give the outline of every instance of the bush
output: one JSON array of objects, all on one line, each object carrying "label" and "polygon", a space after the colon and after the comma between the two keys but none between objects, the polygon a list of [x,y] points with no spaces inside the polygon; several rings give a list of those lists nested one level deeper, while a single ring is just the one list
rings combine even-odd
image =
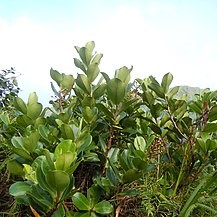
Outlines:
[{"label": "bush", "polygon": [[[215,194],[216,188],[212,188],[216,181],[216,152],[217,148],[216,133],[217,106],[216,102],[217,92],[205,92],[193,101],[187,102],[184,97],[178,99],[174,97],[180,87],[169,88],[174,76],[169,73],[165,74],[160,84],[153,76],[142,79],[137,79],[130,84],[130,75],[132,68],[123,67],[115,71],[114,78],[110,78],[106,73],[100,72],[99,65],[103,55],[94,53],[95,42],[89,42],[83,47],[75,47],[80,59],[75,58],[74,63],[82,72],[75,77],[50,69],[50,75],[53,80],[51,87],[55,95],[51,108],[45,108],[39,103],[36,93],[31,93],[27,103],[17,96],[13,101],[18,115],[14,121],[3,122],[5,129],[16,127],[17,135],[7,131],[11,138],[10,146],[13,152],[7,164],[9,172],[19,178],[10,188],[10,194],[14,196],[17,202],[29,207],[36,217],[39,214],[45,216],[151,216],[174,216],[181,212],[181,216],[189,215],[200,207],[211,212],[215,213],[216,211],[212,204],[204,206],[199,193],[204,192],[211,196]],[[189,192],[190,187],[195,186],[205,173],[209,174],[205,179],[205,186],[196,191]],[[149,194],[145,196],[144,183],[156,191],[156,195]],[[140,208],[143,203],[144,209]]]}]

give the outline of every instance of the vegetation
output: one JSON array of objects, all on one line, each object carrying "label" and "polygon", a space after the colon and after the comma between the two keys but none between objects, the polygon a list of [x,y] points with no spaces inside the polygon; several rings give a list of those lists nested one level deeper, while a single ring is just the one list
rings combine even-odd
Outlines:
[{"label": "vegetation", "polygon": [[80,59],[74,57],[74,63],[82,72],[75,77],[51,69],[50,74],[53,81],[51,87],[55,95],[51,108],[44,108],[38,101],[37,93],[30,93],[27,103],[15,95],[13,100],[14,110],[17,116],[11,116],[8,111],[1,111],[1,129],[3,137],[1,141],[1,146],[7,146],[8,150],[4,160],[7,164],[8,182],[10,184],[9,193],[16,200],[12,207],[10,201],[7,209],[2,209],[2,214],[22,216],[24,211],[26,216],[50,216],[54,217],[63,216],[88,217],[113,216],[117,217],[126,216],[216,216],[217,212],[216,206],[217,200],[216,194],[217,170],[217,139],[216,135],[217,127],[217,91],[206,91],[196,95],[193,100],[189,101],[184,97],[176,97],[179,87],[170,88],[173,78],[172,74],[168,73],[164,75],[160,83],[152,76],[142,79],[137,79],[130,84],[130,75],[132,68],[123,67],[116,70],[113,78],[104,72],[100,72],[99,66],[103,55],[94,52],[95,42],[89,42],[83,47],[75,47]]}]

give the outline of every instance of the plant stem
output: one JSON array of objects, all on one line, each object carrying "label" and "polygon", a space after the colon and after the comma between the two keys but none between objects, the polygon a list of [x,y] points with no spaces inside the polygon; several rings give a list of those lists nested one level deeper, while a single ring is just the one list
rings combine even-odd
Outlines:
[{"label": "plant stem", "polygon": [[173,192],[172,197],[174,197],[176,195],[177,191],[178,188],[180,183],[181,183],[183,176],[185,164],[187,160],[187,155],[189,143],[187,143],[184,150],[184,155],[182,163],[178,177],[175,187],[174,191]]}]

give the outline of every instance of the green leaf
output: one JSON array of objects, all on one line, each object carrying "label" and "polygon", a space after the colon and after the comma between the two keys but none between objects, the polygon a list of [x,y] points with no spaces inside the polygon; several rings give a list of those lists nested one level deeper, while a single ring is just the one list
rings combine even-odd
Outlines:
[{"label": "green leaf", "polygon": [[27,192],[31,191],[31,186],[25,182],[23,182],[19,181],[15,183],[10,186],[9,191],[10,195],[15,196],[13,197],[23,196],[21,195],[26,195]]},{"label": "green leaf", "polygon": [[198,113],[196,114],[201,114],[202,112],[202,108],[197,102],[193,102],[193,103],[188,105],[192,111]]},{"label": "green leaf", "polygon": [[88,50],[89,49],[90,52],[92,53],[95,47],[95,42],[94,41],[90,41],[86,43],[85,46]]},{"label": "green leaf", "polygon": [[30,93],[29,96],[27,106],[27,114],[30,118],[35,119],[37,119],[41,113],[42,111],[42,104],[40,103],[38,103],[38,97],[36,93],[34,92],[32,93]]},{"label": "green leaf", "polygon": [[76,192],[72,197],[73,204],[80,210],[89,211],[91,209],[90,204],[88,200],[82,193],[78,192]]},{"label": "green leaf", "polygon": [[210,118],[208,118],[210,122],[217,120],[217,105],[213,106],[210,110],[209,115],[208,117]]},{"label": "green leaf", "polygon": [[30,199],[30,202],[32,206],[36,208],[38,210],[45,212],[49,212],[49,211],[54,205],[53,200],[49,194],[45,191],[38,185],[33,185],[31,191],[26,193]]},{"label": "green leaf", "polygon": [[97,216],[92,216],[92,213],[90,212],[75,212],[77,213],[73,213],[73,217],[95,217]]},{"label": "green leaf", "polygon": [[106,91],[107,84],[103,83],[101,85],[97,86],[95,90],[93,92],[93,97],[96,99],[100,97],[104,94],[105,94],[105,89]]},{"label": "green leaf", "polygon": [[80,161],[79,161],[75,163],[74,162],[72,166],[69,166],[71,167],[64,172],[66,172],[70,175],[72,175],[82,161],[81,159]]},{"label": "green leaf", "polygon": [[68,186],[70,182],[70,178],[69,176],[66,172],[59,170],[50,170],[46,175],[46,180],[50,186],[54,189],[59,193],[64,191]]},{"label": "green leaf", "polygon": [[53,91],[55,95],[55,96],[60,97],[60,92],[58,92],[53,83],[52,81],[51,83],[51,88]]},{"label": "green leaf", "polygon": [[159,135],[163,134],[162,133],[161,129],[155,124],[150,124],[149,126],[153,131],[154,132]]},{"label": "green leaf", "polygon": [[21,98],[17,97],[15,97],[14,100],[13,104],[17,110],[19,110],[21,113],[26,114],[27,112],[27,107],[25,103]]},{"label": "green leaf", "polygon": [[143,100],[147,102],[149,105],[153,105],[155,100],[155,99],[152,93],[148,91],[145,91],[143,94]]},{"label": "green leaf", "polygon": [[66,124],[62,124],[60,128],[62,135],[63,138],[66,139],[74,140],[74,133],[70,125]]},{"label": "green leaf", "polygon": [[76,144],[72,142],[74,141],[71,140],[65,140],[63,141],[57,145],[57,146],[54,152],[54,157],[57,159],[61,154],[69,152],[75,152],[76,150]]},{"label": "green leaf", "polygon": [[65,210],[62,204],[59,204],[58,208],[57,209],[52,215],[51,217],[64,217],[65,215]]},{"label": "green leaf", "polygon": [[161,83],[161,87],[163,88],[165,94],[168,92],[169,88],[170,85],[173,79],[173,75],[170,73],[168,73],[164,75]]},{"label": "green leaf", "polygon": [[10,120],[8,114],[6,114],[2,113],[1,115],[0,113],[0,119],[5,125],[9,125],[10,124]]},{"label": "green leaf", "polygon": [[64,73],[63,78],[60,84],[62,91],[63,89],[66,93],[70,91],[71,91],[72,87],[73,89],[74,80],[75,80],[73,76],[71,75],[65,75]]},{"label": "green leaf", "polygon": [[163,114],[162,118],[160,120],[160,127],[162,127],[170,120],[170,116],[166,113],[164,114]]},{"label": "green leaf", "polygon": [[206,142],[207,151],[213,151],[217,149],[217,142],[214,140],[208,139]]},{"label": "green leaf", "polygon": [[80,74],[78,74],[78,76],[76,80],[76,85],[77,83],[78,87],[80,87],[85,93],[90,94],[91,90],[90,82],[89,81],[86,75]]},{"label": "green leaf", "polygon": [[132,167],[129,161],[129,157],[130,155],[129,150],[125,149],[119,156],[119,161],[122,168],[126,171],[132,168]]},{"label": "green leaf", "polygon": [[98,213],[102,215],[107,215],[113,212],[113,207],[111,203],[107,201],[104,200],[96,204],[93,210]]},{"label": "green leaf", "polygon": [[85,66],[79,59],[75,58],[74,59],[74,63],[77,68],[80,68],[86,75],[86,67]]},{"label": "green leaf", "polygon": [[57,158],[56,163],[56,168],[57,170],[61,170],[65,171],[70,168],[70,165],[73,164],[71,163],[75,161],[77,155],[76,152],[67,152],[62,154]]},{"label": "green leaf", "polygon": [[139,158],[134,158],[133,161],[133,163],[136,169],[139,170],[143,170],[147,169],[147,162],[143,160],[142,160]]},{"label": "green leaf", "polygon": [[101,190],[99,186],[97,185],[92,185],[87,191],[87,199],[90,201],[91,207],[94,207],[97,202],[99,201],[101,194],[100,190],[101,192]]},{"label": "green leaf", "polygon": [[91,62],[93,65],[95,63],[99,65],[102,57],[103,57],[103,54],[96,54]]},{"label": "green leaf", "polygon": [[18,125],[26,128],[28,126],[34,124],[34,122],[31,118],[26,115],[21,115],[16,118],[16,123],[17,121]]},{"label": "green leaf", "polygon": [[61,74],[56,70],[53,70],[51,67],[50,71],[50,75],[53,80],[58,84],[59,87],[60,85],[60,84],[63,78],[63,75]]},{"label": "green leaf", "polygon": [[38,183],[39,184],[41,188],[50,193],[53,198],[54,198],[56,193],[55,189],[52,188],[47,182],[44,174],[40,166],[41,165],[39,165],[36,170],[36,176]]},{"label": "green leaf", "polygon": [[30,153],[32,153],[35,149],[36,148],[40,137],[38,132],[36,131],[37,132],[33,132],[28,136],[23,138],[23,144],[26,150]]},{"label": "green leaf", "polygon": [[141,136],[137,136],[134,140],[134,145],[137,150],[140,150],[144,152],[146,148],[146,143],[145,139]]},{"label": "green leaf", "polygon": [[97,103],[96,105],[99,110],[100,111],[101,111],[105,114],[107,118],[112,119],[113,117],[113,115],[111,111],[109,110],[108,109],[108,108],[101,103]]},{"label": "green leaf", "polygon": [[44,149],[43,152],[46,158],[48,164],[50,168],[50,169],[54,170],[55,168],[54,163],[51,157],[51,155],[48,149]]},{"label": "green leaf", "polygon": [[109,181],[114,185],[118,185],[120,183],[119,178],[115,173],[111,167],[108,167],[106,170],[106,177],[108,177]]},{"label": "green leaf", "polygon": [[127,171],[126,171],[123,176],[122,179],[124,183],[130,183],[138,179],[142,176],[141,172],[140,172],[136,169],[131,169]]},{"label": "green leaf", "polygon": [[175,95],[177,94],[179,90],[179,86],[175,86],[177,87],[173,87],[169,92],[168,95],[168,99],[172,99],[174,96]]},{"label": "green leaf", "polygon": [[203,132],[211,132],[209,133],[216,132],[217,130],[217,123],[207,123],[207,124]]},{"label": "green leaf", "polygon": [[150,78],[151,82],[148,86],[149,86],[149,88],[155,92],[157,96],[161,98],[165,98],[165,95],[164,90],[159,84],[156,79],[152,76],[148,77]]},{"label": "green leaf", "polygon": [[36,93],[34,92],[33,92],[29,94],[27,106],[32,105],[30,104],[34,104],[38,102],[38,97]]},{"label": "green leaf", "polygon": [[44,125],[39,125],[38,128],[40,136],[47,141],[49,141],[48,134],[49,136],[49,131],[47,127]]},{"label": "green leaf", "polygon": [[94,122],[97,118],[98,109],[96,108],[91,109],[89,106],[85,106],[87,107],[84,107],[82,111],[82,115],[87,122],[90,123]]},{"label": "green leaf", "polygon": [[97,77],[100,71],[97,63],[92,63],[90,64],[89,64],[87,69],[86,74],[90,82],[93,82]]},{"label": "green leaf", "polygon": [[101,73],[106,81],[108,84],[108,82],[110,79],[108,75],[109,74],[107,74],[103,72],[101,72]]},{"label": "green leaf", "polygon": [[125,86],[124,82],[123,82],[119,79],[117,78],[115,78],[108,81],[107,86],[107,92],[108,96],[113,103],[117,105],[122,101],[125,95]]},{"label": "green leaf", "polygon": [[7,168],[9,172],[9,173],[20,176],[24,176],[23,166],[14,159],[7,162]]},{"label": "green leaf", "polygon": [[16,148],[22,148],[20,149],[24,148],[23,139],[23,137],[19,137],[13,136],[11,140],[12,145]]},{"label": "green leaf", "polygon": [[120,79],[126,86],[129,82],[130,80],[130,72],[132,71],[133,67],[132,67],[129,69],[125,66],[121,68],[117,70],[116,70],[115,74],[115,78],[116,78]]},{"label": "green leaf", "polygon": [[34,159],[30,156],[29,152],[26,151],[26,150],[19,148],[12,148],[13,152],[18,155],[22,157],[31,161]]}]

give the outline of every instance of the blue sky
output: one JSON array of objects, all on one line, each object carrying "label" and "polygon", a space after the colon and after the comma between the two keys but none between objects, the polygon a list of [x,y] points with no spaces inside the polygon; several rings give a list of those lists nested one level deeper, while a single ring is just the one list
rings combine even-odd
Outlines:
[{"label": "blue sky", "polygon": [[202,1],[194,0],[94,0],[0,0],[0,69],[13,67],[22,74],[19,78],[20,85],[23,90],[22,96],[26,99],[29,92],[36,91],[41,101],[48,102],[51,96],[49,70],[52,67],[64,73],[71,73],[75,76],[79,71],[73,65],[73,57],[77,57],[74,46],[83,46],[87,41],[94,40],[96,44],[96,50],[104,55],[101,66],[101,70],[112,75],[116,69],[125,65],[129,67],[133,64],[132,78],[138,77],[143,78],[153,75],[160,80],[165,73],[170,72],[174,75],[173,85],[183,85],[198,86],[203,88],[208,87],[217,90],[217,0],[211,0]]}]

